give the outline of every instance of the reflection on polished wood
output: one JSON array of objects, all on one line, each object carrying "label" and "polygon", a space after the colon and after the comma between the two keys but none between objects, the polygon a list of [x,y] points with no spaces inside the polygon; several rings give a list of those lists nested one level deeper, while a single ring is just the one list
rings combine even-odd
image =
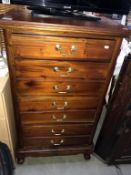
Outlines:
[{"label": "reflection on polished wood", "polygon": [[129,35],[128,29],[113,21],[107,18],[102,17],[101,21],[87,21],[72,19],[40,18],[33,17],[30,12],[25,6],[13,10],[0,17],[0,25],[4,30],[8,55],[8,60],[11,82],[12,93],[14,104],[18,143],[16,153],[19,163],[27,156],[42,156],[63,155],[84,153],[85,158],[89,158],[93,150],[93,137],[102,108],[104,101],[104,97],[110,81],[114,67],[120,48],[122,38]]}]

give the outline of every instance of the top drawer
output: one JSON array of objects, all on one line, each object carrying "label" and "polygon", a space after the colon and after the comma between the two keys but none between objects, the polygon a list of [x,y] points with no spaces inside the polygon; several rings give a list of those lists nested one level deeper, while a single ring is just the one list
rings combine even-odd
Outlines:
[{"label": "top drawer", "polygon": [[96,39],[81,39],[77,38],[59,37],[52,37],[36,35],[22,35],[14,34],[11,36],[10,45],[11,43],[13,49],[13,53],[15,57],[19,57],[32,58],[32,59],[37,58],[43,59],[44,58],[53,59],[57,58],[58,59],[73,59],[77,60],[81,59],[86,60],[92,59],[90,60],[110,60],[112,55],[115,42],[114,40]]}]

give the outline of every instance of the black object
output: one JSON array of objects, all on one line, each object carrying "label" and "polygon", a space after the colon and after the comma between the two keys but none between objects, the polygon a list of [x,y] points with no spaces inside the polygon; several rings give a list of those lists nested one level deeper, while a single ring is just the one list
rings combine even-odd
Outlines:
[{"label": "black object", "polygon": [[45,8],[41,7],[43,8],[40,7],[38,11],[37,7],[33,6],[27,8],[33,11],[32,12],[33,17],[42,17],[46,18],[46,17],[50,18],[48,17],[59,18],[74,19],[85,20],[92,21],[96,21],[101,20],[101,18],[96,16],[87,15],[80,11],[63,10],[54,9],[52,8],[53,9],[49,8],[50,9]]},{"label": "black object", "polygon": [[111,99],[108,107],[105,121],[96,145],[95,152],[105,161],[109,164],[131,163],[131,54],[130,56],[129,54],[128,59],[125,60],[118,80],[116,84],[115,90]]},{"label": "black object", "polygon": [[13,172],[14,168],[12,158],[10,152],[10,151],[7,145],[1,142],[0,143],[0,175],[13,175]]},{"label": "black object", "polygon": [[129,12],[129,8],[131,5],[131,0],[11,0],[11,3],[23,4],[32,6],[36,6],[38,11],[39,9],[39,8],[43,7],[48,9],[49,8],[53,9],[70,10],[87,11],[107,13],[127,14]]}]

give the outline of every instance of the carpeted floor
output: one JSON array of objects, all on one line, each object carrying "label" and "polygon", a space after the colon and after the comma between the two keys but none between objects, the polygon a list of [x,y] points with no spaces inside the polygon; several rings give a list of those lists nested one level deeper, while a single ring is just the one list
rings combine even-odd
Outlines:
[{"label": "carpeted floor", "polygon": [[97,158],[94,156],[93,155],[89,161],[88,159],[88,161],[83,158],[83,155],[76,155],[74,156],[64,156],[54,157],[34,158],[28,158],[26,159],[24,164],[22,165],[17,165],[15,172],[15,175],[131,175],[131,165],[119,165],[120,169],[115,167],[116,166],[109,166],[105,164]]}]

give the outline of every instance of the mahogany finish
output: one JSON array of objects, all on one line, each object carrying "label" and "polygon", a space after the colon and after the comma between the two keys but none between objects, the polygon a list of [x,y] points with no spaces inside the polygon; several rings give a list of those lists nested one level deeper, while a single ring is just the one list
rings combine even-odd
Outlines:
[{"label": "mahogany finish", "polygon": [[55,110],[59,111],[66,110],[64,111],[71,110],[81,110],[92,109],[96,109],[98,105],[99,99],[98,97],[90,97],[86,96],[82,97],[78,96],[72,97],[65,97],[61,96],[61,97],[54,96],[46,97],[47,96],[37,98],[32,96],[31,98],[29,97],[23,97],[19,99],[18,100],[19,111],[22,112],[34,112],[45,111],[45,109],[50,111]]},{"label": "mahogany finish", "polygon": [[[50,149],[51,152],[53,148],[54,149],[57,148],[62,147],[68,150],[68,146],[70,146],[74,147],[74,149],[79,146],[79,150],[81,145],[86,145],[86,146],[91,144],[91,137],[89,136],[81,136],[79,135],[75,137],[71,136],[60,136],[44,137],[24,137],[23,143],[24,141],[23,149],[27,149],[26,148],[30,150],[30,149],[34,149],[34,153],[35,151],[35,150],[39,149],[39,150],[44,148],[45,150],[45,148]],[[81,152],[83,152],[86,150],[81,150]],[[91,151],[90,149],[89,152]]]},{"label": "mahogany finish", "polygon": [[21,122],[24,124],[43,124],[52,123],[56,124],[63,123],[61,124],[68,123],[86,123],[91,122],[89,123],[94,123],[95,119],[95,114],[96,112],[97,111],[89,109],[91,110],[84,110],[80,111],[76,110],[73,111],[73,110],[61,112],[57,111],[51,111],[32,113],[34,112],[25,113],[21,113]]},{"label": "mahogany finish", "polygon": [[39,137],[54,136],[67,136],[72,135],[70,136],[85,135],[91,135],[91,131],[92,131],[93,124],[74,124],[76,125],[72,124],[61,124],[57,125],[59,124],[52,125],[54,124],[50,125],[46,124],[47,125],[36,125],[30,126],[24,125],[22,128],[24,137],[38,137],[39,134]]},{"label": "mahogany finish", "polygon": [[16,86],[18,94],[23,95],[46,95],[44,96],[53,95],[63,96],[68,95],[73,95],[75,96],[76,94],[81,95],[97,96],[100,94],[103,89],[104,82],[98,81],[91,81],[85,82],[87,81],[81,83],[80,81],[73,81],[75,82],[67,81],[66,82],[60,81],[61,82],[55,81],[47,81],[49,82],[43,81],[25,80],[17,80],[16,82]]},{"label": "mahogany finish", "polygon": [[114,68],[115,62],[119,52],[122,38],[129,35],[128,29],[113,21],[103,16],[101,21],[86,21],[73,19],[67,20],[68,19],[40,18],[36,18],[32,17],[30,11],[21,6],[1,16],[0,25],[4,30],[11,82],[12,96],[13,96],[18,140],[16,154],[18,160],[27,156],[41,156],[60,155],[77,154],[81,153],[85,154],[85,158],[89,158],[89,157],[93,150],[93,137],[98,120],[101,112],[105,94]]},{"label": "mahogany finish", "polygon": [[[45,81],[46,79],[50,80],[54,80],[59,81],[64,79],[69,81],[69,80],[73,81],[76,80],[105,80],[107,76],[110,67],[110,63],[104,63],[86,62],[78,61],[80,62],[70,61],[71,62],[64,61],[60,61],[38,60],[34,60],[17,58],[13,61],[15,61],[15,71],[14,69],[17,78],[26,79],[24,78],[35,79]],[[56,71],[55,69],[57,68],[58,70]],[[96,71],[91,71],[94,70]]]},{"label": "mahogany finish", "polygon": [[[43,59],[47,58],[48,59],[58,59],[63,60],[64,58],[67,60],[72,60],[70,59],[79,60],[87,60],[91,58],[93,60],[108,60],[111,58],[115,42],[114,40],[97,39],[83,39],[75,38],[55,37],[48,37],[41,35],[35,34],[31,35],[31,36],[26,34],[21,36],[21,35],[16,34],[11,37],[10,44],[15,51],[14,53],[13,53],[15,57],[30,58],[34,59],[38,58]],[[60,50],[55,50],[55,49],[56,44],[60,46]],[[76,50],[72,51],[71,50],[74,45]]]}]

